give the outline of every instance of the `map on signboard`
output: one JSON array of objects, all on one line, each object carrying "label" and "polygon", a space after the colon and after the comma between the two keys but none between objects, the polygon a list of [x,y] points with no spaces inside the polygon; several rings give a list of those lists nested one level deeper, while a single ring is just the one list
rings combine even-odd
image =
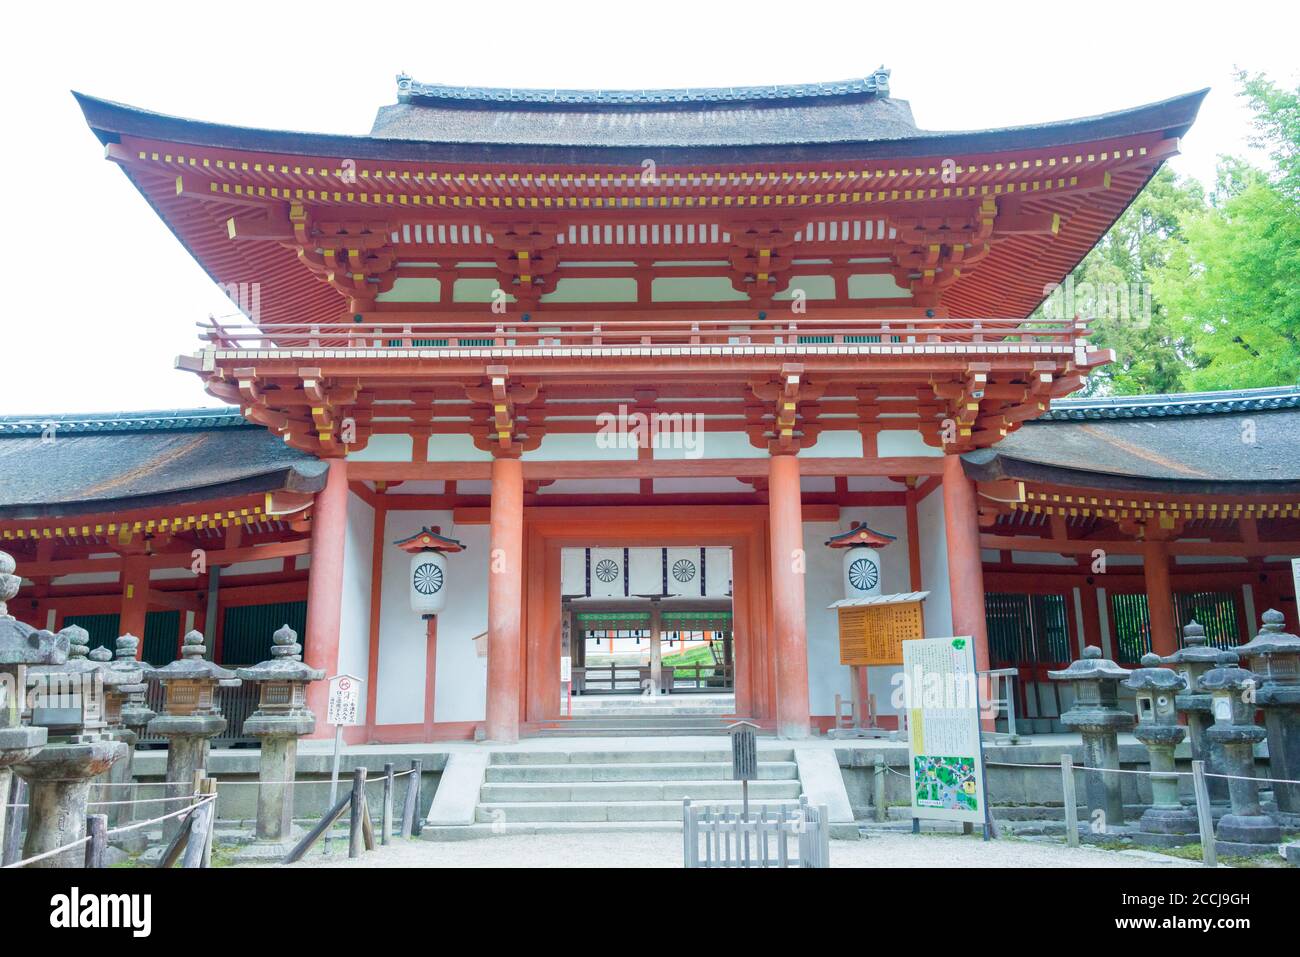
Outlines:
[{"label": "map on signboard", "polygon": [[915,804],[922,807],[974,812],[978,810],[977,782],[974,759],[967,757],[951,757],[919,755],[914,759]]},{"label": "map on signboard", "polygon": [[985,821],[980,695],[973,640],[968,635],[903,641],[903,668],[899,677],[908,727],[908,743],[912,782],[911,817],[978,823]]}]

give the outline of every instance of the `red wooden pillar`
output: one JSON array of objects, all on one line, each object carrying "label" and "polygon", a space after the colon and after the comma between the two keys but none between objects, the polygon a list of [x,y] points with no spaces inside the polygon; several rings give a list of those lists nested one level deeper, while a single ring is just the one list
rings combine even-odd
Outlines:
[{"label": "red wooden pillar", "polygon": [[523,491],[522,464],[517,456],[497,455],[493,460],[491,473],[490,540],[488,598],[486,736],[489,741],[509,743],[519,740],[523,533]]},{"label": "red wooden pillar", "polygon": [[118,635],[131,634],[141,639],[139,647],[143,648],[149,591],[149,560],[146,555],[127,555],[123,561],[121,576],[122,589]]},{"label": "red wooden pillar", "polygon": [[[1103,647],[1098,597],[1098,589],[1093,585],[1086,584],[1080,587],[1080,602],[1084,633],[1079,643],[1080,646],[1094,645],[1098,648]],[[1081,657],[1082,647],[1071,648],[1070,660]]]},{"label": "red wooden pillar", "polygon": [[769,466],[769,526],[773,624],[777,688],[777,733],[784,738],[804,738],[810,734],[810,726],[804,580],[806,559],[803,550],[799,462],[794,454],[771,455]]},{"label": "red wooden pillar", "polygon": [[980,548],[975,485],[964,473],[959,454],[945,455],[942,481],[952,624],[954,635],[971,635],[975,644],[977,670],[984,671],[989,669],[989,654],[986,625],[982,562]]},{"label": "red wooden pillar", "polygon": [[[306,631],[304,646],[304,660],[309,666],[325,670],[327,678],[337,674],[338,666],[348,490],[346,459],[336,458],[329,461],[326,485],[316,496],[312,511],[311,532],[311,557],[308,577]],[[318,718],[316,729],[311,737],[321,738],[332,736],[332,730],[324,724],[328,698],[328,681],[308,684],[308,705]]]},{"label": "red wooden pillar", "polygon": [[1167,545],[1164,541],[1143,541],[1143,567],[1151,635],[1152,651],[1162,656],[1172,655],[1179,647],[1172,596]]}]

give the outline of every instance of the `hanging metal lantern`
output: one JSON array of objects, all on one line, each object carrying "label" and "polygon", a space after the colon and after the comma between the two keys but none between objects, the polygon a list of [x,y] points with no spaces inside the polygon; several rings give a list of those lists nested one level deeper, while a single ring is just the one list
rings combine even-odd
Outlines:
[{"label": "hanging metal lantern", "polygon": [[844,594],[847,599],[881,595],[882,591],[882,567],[878,549],[893,542],[896,537],[874,531],[865,525],[855,522],[849,530],[831,537],[825,543],[828,547],[843,549]]},{"label": "hanging metal lantern", "polygon": [[461,542],[441,535],[439,527],[425,527],[415,534],[393,543],[411,555],[408,579],[408,591],[412,610],[426,618],[434,617],[445,607],[448,588],[446,554],[463,551],[464,547]]}]

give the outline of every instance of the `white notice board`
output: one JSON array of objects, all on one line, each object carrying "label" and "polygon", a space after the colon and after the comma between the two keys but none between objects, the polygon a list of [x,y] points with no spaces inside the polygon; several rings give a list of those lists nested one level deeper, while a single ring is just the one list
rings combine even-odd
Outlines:
[{"label": "white notice board", "polygon": [[903,704],[908,717],[912,817],[985,824],[984,770],[981,747],[979,703],[973,640],[968,636],[903,640]]}]

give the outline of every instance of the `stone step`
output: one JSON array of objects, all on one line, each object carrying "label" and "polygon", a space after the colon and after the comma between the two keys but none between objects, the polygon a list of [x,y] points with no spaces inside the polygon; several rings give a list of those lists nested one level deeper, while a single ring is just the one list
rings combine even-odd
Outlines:
[{"label": "stone step", "polygon": [[[519,782],[588,782],[675,781],[692,780],[707,781],[728,780],[731,768],[730,762],[689,761],[676,763],[670,762],[627,763],[490,765],[486,770],[485,780],[488,784]],[[761,761],[757,769],[759,780],[798,780],[798,767],[794,761]]]},{"label": "stone step", "polygon": [[[547,750],[495,750],[491,752],[490,766],[537,765],[569,764],[573,765],[675,763],[731,763],[730,748],[698,748],[642,749],[632,748],[602,750],[598,749],[561,751]],[[760,747],[758,754],[760,764],[775,762],[791,762],[795,761],[793,748],[768,748]]]},{"label": "stone step", "polygon": [[466,826],[425,826],[420,836],[423,840],[441,842],[490,838],[494,836],[548,834],[556,833],[571,834],[619,833],[681,833],[682,825],[681,820],[671,821],[614,821],[524,822],[477,823]]},{"label": "stone step", "polygon": [[632,737],[639,736],[650,737],[713,736],[725,737],[728,733],[725,726],[714,726],[687,724],[677,725],[664,725],[658,722],[625,726],[584,726],[580,728],[544,727],[537,730],[536,737],[569,737],[577,734],[590,737]]},{"label": "stone step", "polygon": [[[475,811],[477,823],[504,825],[523,823],[552,822],[623,822],[680,821],[683,813],[682,800],[614,802],[534,802],[480,803]],[[780,806],[798,806],[797,799],[750,801],[751,813],[758,813],[764,804],[772,808]],[[724,806],[737,810],[742,806],[738,800],[710,802],[713,806]]]},{"label": "stone step", "polygon": [[[728,780],[601,782],[534,782],[485,784],[480,791],[480,804],[497,805],[513,803],[596,802],[610,803],[625,802],[680,801],[685,798],[702,801],[723,800],[739,800],[742,795],[742,783]],[[751,781],[749,788],[751,802],[758,800],[798,799],[801,784],[796,780]]]}]

